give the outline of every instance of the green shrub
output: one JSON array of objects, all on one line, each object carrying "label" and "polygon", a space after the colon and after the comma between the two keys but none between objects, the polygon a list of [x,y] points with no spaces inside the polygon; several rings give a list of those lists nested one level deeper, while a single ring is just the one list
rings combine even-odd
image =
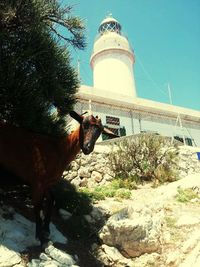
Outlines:
[{"label": "green shrub", "polygon": [[123,188],[121,188],[117,190],[115,194],[116,199],[117,198],[130,199],[131,195],[131,191],[127,189]]},{"label": "green shrub", "polygon": [[111,182],[112,186],[113,187],[117,189],[123,188],[131,190],[136,189],[137,189],[137,182],[136,184],[137,179],[134,177],[129,177],[122,179],[119,177],[117,177]]},{"label": "green shrub", "polygon": [[103,200],[107,197],[125,198],[126,199],[131,197],[131,191],[127,188],[123,188],[123,186],[118,182],[121,180],[117,179],[113,181],[108,185],[100,186],[91,189],[87,188],[81,188],[80,191],[81,192],[88,196],[91,200]]},{"label": "green shrub", "polygon": [[178,175],[178,151],[176,147],[170,143],[169,139],[153,134],[141,134],[130,138],[125,139],[119,143],[115,144],[110,154],[111,167],[117,177],[121,177],[126,181],[135,181],[135,183],[143,181],[156,181],[160,183],[166,182],[170,182],[176,180]]},{"label": "green shrub", "polygon": [[198,194],[195,192],[190,188],[185,189],[179,188],[177,190],[178,192],[176,196],[177,201],[184,203],[186,203],[192,200],[192,199],[199,198]]}]

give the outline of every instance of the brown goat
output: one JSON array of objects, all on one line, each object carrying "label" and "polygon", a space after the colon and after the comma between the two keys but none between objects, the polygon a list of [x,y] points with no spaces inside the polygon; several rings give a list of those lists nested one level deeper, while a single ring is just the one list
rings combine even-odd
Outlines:
[{"label": "brown goat", "polygon": [[[67,165],[73,160],[81,149],[85,155],[92,152],[96,141],[102,132],[115,136],[112,132],[102,126],[101,120],[96,117],[92,116],[83,117],[73,111],[69,115],[80,123],[80,126],[68,136],[56,138],[30,132],[17,127],[11,126],[5,123],[0,123],[0,166],[23,179],[27,183],[32,187],[32,199],[34,207],[36,223],[36,236],[40,241],[42,245],[48,240],[50,232],[49,227],[51,212],[54,200],[50,188],[56,184],[61,177]],[[43,214],[43,204],[44,198],[47,198],[47,208]]]}]

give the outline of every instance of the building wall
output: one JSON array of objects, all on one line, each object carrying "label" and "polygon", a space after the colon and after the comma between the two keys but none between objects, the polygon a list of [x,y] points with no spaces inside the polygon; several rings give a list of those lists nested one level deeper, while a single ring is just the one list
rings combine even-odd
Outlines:
[{"label": "building wall", "polygon": [[[106,116],[110,116],[115,117],[120,119],[120,128],[125,127],[126,131],[126,135],[137,134],[143,132],[148,132],[157,133],[162,135],[171,137],[176,136],[187,139],[192,139],[192,145],[200,147],[200,124],[192,122],[187,122],[181,119],[182,127],[180,127],[180,123],[175,117],[174,119],[162,116],[157,115],[145,112],[137,112],[133,110],[128,110],[102,104],[96,103],[91,103],[91,107],[93,115],[101,117],[102,123],[107,126],[112,127],[112,125],[107,125],[106,123]],[[89,109],[89,103],[84,101],[76,103],[76,110],[81,113]],[[114,129],[118,126],[113,126]]]}]

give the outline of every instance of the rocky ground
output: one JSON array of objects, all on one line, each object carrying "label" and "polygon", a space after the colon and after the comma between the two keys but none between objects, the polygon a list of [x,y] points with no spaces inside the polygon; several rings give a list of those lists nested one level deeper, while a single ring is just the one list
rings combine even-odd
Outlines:
[{"label": "rocky ground", "polygon": [[[34,240],[34,227],[33,223],[14,211],[14,209],[5,205],[1,207],[0,214],[0,223],[1,227],[0,234],[0,266],[4,267],[9,266],[21,267],[26,266],[32,267],[39,266],[51,267],[62,266],[85,266],[89,267],[102,266],[110,266],[151,267],[149,266],[162,267],[170,266],[177,267],[200,267],[200,197],[199,193],[200,189],[200,174],[193,174],[173,183],[156,188],[152,188],[149,183],[137,189],[132,191],[132,198],[128,200],[120,200],[108,199],[95,203],[95,211],[100,210],[109,217],[109,218],[99,233],[101,244],[93,242],[92,249],[95,256],[99,258],[99,263],[94,260],[83,262],[84,252],[87,259],[89,250],[92,255],[92,250],[83,246],[82,247],[74,245],[73,241],[69,241],[67,246],[67,238],[60,233],[53,224],[51,225],[52,231],[52,241],[62,243],[62,250],[55,247],[51,243],[45,251],[40,254],[38,243]],[[184,202],[179,202],[176,197],[180,188],[183,190],[190,188],[194,195],[191,199]],[[93,212],[93,217],[98,216],[98,212]],[[82,239],[75,244],[83,242]]]},{"label": "rocky ground", "polygon": [[[187,172],[183,172],[180,180],[154,188],[149,184],[140,185],[137,190],[132,190],[132,198],[122,200],[110,198],[93,203],[93,210],[83,218],[93,226],[89,233],[86,229],[79,233],[83,219],[77,216],[73,217],[70,213],[62,210],[58,213],[54,213],[51,228],[52,242],[43,252],[34,237],[33,210],[29,196],[30,192],[26,186],[16,187],[0,187],[1,204],[0,209],[0,267],[62,267],[66,266],[95,267],[105,266],[122,267],[200,267],[200,173],[196,167],[200,164],[197,160],[191,171],[190,164],[186,165],[188,153],[184,155],[185,159],[183,169],[187,168]],[[72,236],[72,227],[76,234]]]},{"label": "rocky ground", "polygon": [[[125,200],[118,204],[115,200],[100,201],[97,205],[105,209],[109,213],[113,213],[100,232],[100,237],[104,243],[98,250],[98,255],[106,266],[151,267],[149,266],[162,267],[170,266],[177,267],[196,267],[200,266],[200,179],[200,173],[188,175],[188,176],[176,182],[156,188],[152,188],[148,185],[143,186],[139,189],[132,192],[132,200]],[[187,200],[183,202],[178,201],[177,197],[180,196],[184,198],[182,194],[179,194],[181,188],[183,192],[188,192],[193,195]]]}]

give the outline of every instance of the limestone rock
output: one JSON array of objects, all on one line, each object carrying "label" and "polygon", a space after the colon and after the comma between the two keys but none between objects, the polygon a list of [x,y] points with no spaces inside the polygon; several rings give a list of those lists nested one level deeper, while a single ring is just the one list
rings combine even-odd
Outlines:
[{"label": "limestone rock", "polygon": [[90,176],[89,168],[85,167],[81,167],[78,172],[79,177],[84,178],[89,178]]},{"label": "limestone rock", "polygon": [[65,266],[70,266],[74,264],[75,264],[75,262],[71,255],[68,254],[64,252],[59,250],[52,245],[49,245],[45,250],[46,254],[50,256],[53,259],[62,264],[65,264]]},{"label": "limestone rock", "polygon": [[88,182],[88,178],[83,178],[82,180],[81,178],[80,185],[82,187],[83,187],[87,186]]},{"label": "limestone rock", "polygon": [[14,251],[13,251],[2,245],[0,245],[0,267],[10,267],[14,265],[19,264],[21,262],[21,258],[19,254]]},{"label": "limestone rock", "polygon": [[28,267],[36,267],[40,266],[40,260],[38,259],[32,259],[31,262],[28,263]]},{"label": "limestone rock", "polygon": [[39,257],[40,259],[44,261],[48,261],[52,259],[44,253],[42,252]]},{"label": "limestone rock", "polygon": [[191,216],[191,214],[183,214],[178,220],[176,224],[177,227],[189,225],[192,225],[200,223],[200,216],[196,217],[198,216]]},{"label": "limestone rock", "polygon": [[177,250],[173,252],[172,252],[167,256],[166,263],[167,266],[174,265],[174,263],[176,267],[178,263],[179,264],[181,259],[180,258],[180,252],[181,251]]},{"label": "limestone rock", "polygon": [[134,258],[133,261],[133,267],[148,267],[152,266],[159,267],[168,267],[165,265],[161,265],[158,263],[160,258],[160,254],[156,253],[152,253],[150,254],[146,253],[142,255],[142,256]]},{"label": "limestone rock", "polygon": [[161,221],[160,214],[152,214],[151,210],[143,212],[144,211],[131,213],[129,209],[125,209],[110,217],[106,224],[102,229],[99,236],[102,240],[104,244],[120,248],[120,252],[124,255],[130,257],[134,257],[139,256],[145,253],[159,252],[160,248],[160,240],[159,240],[161,229]]},{"label": "limestone rock", "polygon": [[71,181],[71,184],[75,186],[75,187],[79,187],[81,183],[81,180],[79,176],[76,177],[76,178]]},{"label": "limestone rock", "polygon": [[113,176],[110,175],[106,173],[103,178],[104,180],[109,181],[113,180]]},{"label": "limestone rock", "polygon": [[108,246],[106,245],[102,245],[98,252],[99,256],[99,258],[105,265],[119,267],[125,267],[123,266],[130,267],[134,267],[134,266],[131,260],[126,258],[119,252],[117,248]]},{"label": "limestone rock", "polygon": [[71,213],[64,209],[59,209],[59,213],[61,216],[63,220],[67,220],[73,215]]},{"label": "limestone rock", "polygon": [[190,239],[185,242],[182,247],[183,254],[184,252],[185,254],[193,250],[195,246],[199,243],[200,243],[200,230],[197,231],[196,229],[190,236]]},{"label": "limestone rock", "polygon": [[103,177],[101,173],[97,171],[93,171],[91,175],[91,179],[97,181],[95,182],[99,182],[102,181]]},{"label": "limestone rock", "polygon": [[184,260],[178,267],[199,267],[200,265],[200,243],[198,243],[194,249],[188,254]]},{"label": "limestone rock", "polygon": [[78,170],[80,167],[77,161],[72,161],[71,163],[71,167],[74,171],[78,171]]}]

